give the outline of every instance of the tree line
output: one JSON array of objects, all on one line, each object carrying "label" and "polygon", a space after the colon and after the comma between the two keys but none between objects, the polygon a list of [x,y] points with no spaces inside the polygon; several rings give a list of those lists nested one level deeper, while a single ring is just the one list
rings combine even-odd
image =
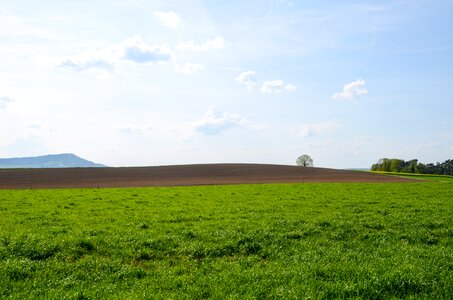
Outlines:
[{"label": "tree line", "polygon": [[371,170],[374,171],[397,172],[408,173],[429,174],[448,175],[453,175],[453,160],[451,159],[445,161],[441,163],[437,162],[436,164],[432,163],[425,164],[421,163],[416,159],[405,161],[401,159],[397,159],[381,158],[377,163],[372,165]]}]

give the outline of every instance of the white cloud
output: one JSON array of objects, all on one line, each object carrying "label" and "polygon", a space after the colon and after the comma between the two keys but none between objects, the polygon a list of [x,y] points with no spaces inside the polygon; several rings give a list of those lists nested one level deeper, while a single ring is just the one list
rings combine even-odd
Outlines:
[{"label": "white cloud", "polygon": [[294,91],[297,87],[291,84],[288,84],[281,80],[280,79],[264,81],[265,82],[260,83],[255,80],[256,73],[253,71],[245,71],[235,78],[235,81],[246,86],[250,89],[254,88],[259,85],[260,87],[260,91],[264,94],[277,94],[283,91],[289,92]]},{"label": "white cloud", "polygon": [[149,63],[156,62],[167,62],[173,60],[173,54],[169,48],[165,46],[149,46],[144,43],[140,37],[134,37],[123,42],[120,46],[120,50],[123,54],[121,59],[139,64]]},{"label": "white cloud", "polygon": [[253,124],[245,118],[238,114],[234,114],[226,112],[222,113],[213,107],[209,109],[207,113],[202,117],[203,118],[194,124],[195,131],[208,135],[218,135],[223,133],[233,128],[241,127],[246,128],[255,129],[259,129],[263,127]]},{"label": "white cloud", "polygon": [[139,135],[144,133],[144,128],[142,128],[134,126],[127,125],[125,126],[121,126],[114,128],[113,127],[113,131],[129,135]]},{"label": "white cloud", "polygon": [[113,64],[116,59],[113,54],[108,51],[100,51],[90,50],[81,54],[60,59],[56,64],[57,68],[58,67],[69,69],[74,71],[95,70],[100,70],[112,72],[113,68]]},{"label": "white cloud", "polygon": [[180,65],[176,65],[176,67],[175,67],[177,71],[183,74],[190,75],[191,75],[204,70],[204,66],[200,64],[185,63],[185,64]]},{"label": "white cloud", "polygon": [[332,122],[322,122],[324,123],[309,124],[305,124],[298,127],[297,130],[298,133],[301,138],[316,137],[323,135],[330,134],[335,131],[343,127],[339,124]]},{"label": "white cloud", "polygon": [[176,28],[180,25],[181,21],[181,19],[179,15],[173,12],[169,11],[170,12],[155,11],[153,14],[154,16],[158,18],[162,25],[172,28]]},{"label": "white cloud", "polygon": [[113,46],[98,50],[89,50],[81,54],[57,59],[55,64],[57,67],[69,69],[75,71],[82,71],[89,70],[99,74],[109,73],[113,72],[114,64],[122,62],[131,62],[137,64],[164,63],[173,61],[173,54],[169,48],[165,46],[152,46],[145,44],[140,37],[134,37],[124,41],[118,45]]},{"label": "white cloud", "polygon": [[142,135],[153,132],[158,132],[162,129],[157,123],[151,122],[151,123],[139,125],[127,124],[109,128],[109,131],[115,133],[119,133],[132,136],[133,135],[137,136]]},{"label": "white cloud", "polygon": [[360,79],[353,82],[345,84],[342,92],[335,93],[332,97],[332,99],[336,100],[345,101],[352,101],[359,96],[368,94],[368,90],[366,89],[365,88],[365,81],[361,79]]},{"label": "white cloud", "polygon": [[14,101],[14,99],[6,96],[0,96],[0,108],[3,108],[7,106],[7,104]]},{"label": "white cloud", "polygon": [[236,80],[235,81],[241,84],[243,84],[245,85],[249,88],[253,88],[256,84],[255,77],[256,73],[253,71],[247,71],[242,73],[234,79]]},{"label": "white cloud", "polygon": [[182,50],[199,51],[206,51],[216,49],[220,49],[225,47],[225,42],[224,38],[217,36],[219,37],[217,37],[213,39],[207,39],[204,43],[200,44],[197,44],[193,41],[186,42],[178,44],[178,48]]},{"label": "white cloud", "polygon": [[278,80],[274,80],[266,81],[261,84],[260,91],[265,94],[277,94],[283,91],[287,91],[290,92],[295,90],[296,88],[295,86],[290,84],[285,84],[282,80],[276,79]]}]

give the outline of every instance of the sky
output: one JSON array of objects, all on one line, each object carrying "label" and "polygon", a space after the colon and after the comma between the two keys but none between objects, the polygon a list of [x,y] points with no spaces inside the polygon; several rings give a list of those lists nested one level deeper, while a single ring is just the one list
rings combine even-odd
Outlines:
[{"label": "sky", "polygon": [[63,153],[74,153],[84,158],[111,166],[140,166],[209,163],[265,163],[294,165],[298,155],[307,154],[313,158],[315,166],[335,168],[367,168],[383,157],[419,160],[426,163],[453,159],[453,0],[338,1],[254,0],[231,1],[171,0],[160,1],[142,0],[41,0],[0,0],[0,157],[19,157]]}]

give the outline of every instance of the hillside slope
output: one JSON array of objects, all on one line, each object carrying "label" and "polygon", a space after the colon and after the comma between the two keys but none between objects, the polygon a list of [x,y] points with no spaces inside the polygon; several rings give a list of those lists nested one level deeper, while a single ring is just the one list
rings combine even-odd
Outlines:
[{"label": "hillside slope", "polygon": [[110,168],[21,169],[0,170],[0,189],[33,188],[81,188],[116,187],[163,186],[206,185],[221,184],[270,183],[313,182],[408,182],[413,180],[393,176],[389,176],[365,172],[318,168],[308,168],[292,166],[257,164],[202,164],[198,165],[184,165],[148,167]]}]

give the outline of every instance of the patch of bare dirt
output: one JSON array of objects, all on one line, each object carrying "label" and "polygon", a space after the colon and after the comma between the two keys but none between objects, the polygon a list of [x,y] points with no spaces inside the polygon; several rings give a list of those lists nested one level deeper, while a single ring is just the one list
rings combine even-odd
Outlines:
[{"label": "patch of bare dirt", "polygon": [[308,168],[293,166],[257,164],[200,164],[198,165],[188,165],[145,167],[103,168],[77,168],[43,169],[0,169],[0,189],[25,189],[48,188],[88,188],[121,187],[169,186],[205,185],[228,184],[265,183],[327,182],[384,182],[409,182],[413,180],[365,172],[320,168]]}]

